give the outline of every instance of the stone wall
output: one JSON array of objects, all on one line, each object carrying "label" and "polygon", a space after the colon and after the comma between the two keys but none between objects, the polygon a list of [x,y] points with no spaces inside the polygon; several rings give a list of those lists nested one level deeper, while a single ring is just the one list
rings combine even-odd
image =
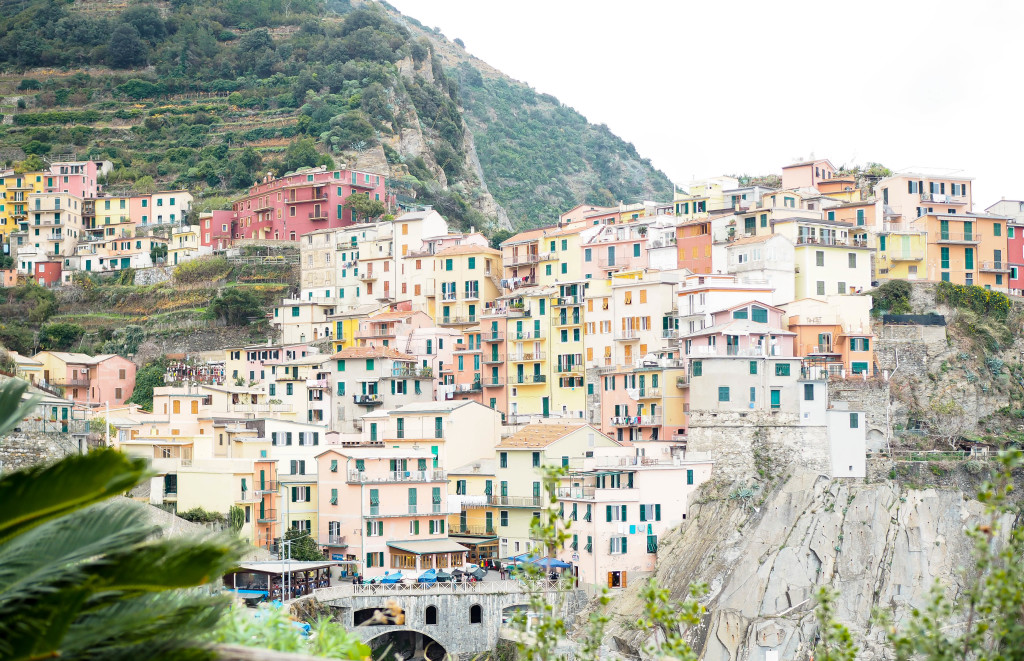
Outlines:
[{"label": "stone wall", "polygon": [[765,470],[772,474],[765,477],[778,477],[798,465],[827,475],[831,473],[831,458],[827,431],[824,426],[799,426],[797,416],[780,412],[725,412],[691,411],[687,452],[709,452],[715,463],[715,474],[734,480],[744,480]]},{"label": "stone wall", "polygon": [[137,269],[134,276],[134,284],[144,286],[170,281],[173,274],[173,266],[163,266],[161,267],[156,267]]},{"label": "stone wall", "polygon": [[846,402],[850,411],[864,411],[867,428],[868,448],[878,448],[891,434],[891,419],[886,415],[890,402],[890,391],[888,382],[881,378],[873,378],[865,379],[852,378],[848,379],[834,379],[827,382],[829,402]]},{"label": "stone wall", "polygon": [[0,473],[11,472],[42,463],[54,461],[70,454],[79,452],[79,446],[78,441],[68,434],[56,433],[19,432],[0,437]]}]

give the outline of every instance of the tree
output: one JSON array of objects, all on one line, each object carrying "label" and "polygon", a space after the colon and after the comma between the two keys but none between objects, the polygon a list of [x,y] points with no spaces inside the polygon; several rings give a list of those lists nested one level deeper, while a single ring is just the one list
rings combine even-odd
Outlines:
[{"label": "tree", "polygon": [[166,357],[162,356],[158,359],[149,363],[137,371],[136,376],[135,386],[131,396],[127,401],[131,403],[135,403],[147,410],[152,411],[153,405],[153,396],[154,388],[164,386],[167,363]]},{"label": "tree", "polygon": [[44,325],[39,331],[39,344],[42,349],[53,351],[70,351],[80,342],[85,333],[85,328],[78,324],[62,322]]},{"label": "tree", "polygon": [[155,45],[160,40],[166,36],[166,27],[157,10],[153,5],[145,4],[139,4],[131,7],[121,14],[121,20],[135,28],[141,38],[149,41]]},{"label": "tree", "polygon": [[490,242],[491,247],[498,250],[501,250],[501,244],[515,234],[512,230],[501,229],[494,232],[491,237]]},{"label": "tree", "polygon": [[208,314],[214,318],[221,320],[228,326],[241,326],[248,325],[253,318],[261,318],[265,316],[262,304],[258,297],[250,291],[238,288],[231,288],[226,290],[216,298],[212,302],[208,309]]},{"label": "tree", "polygon": [[285,540],[290,540],[290,556],[292,560],[303,561],[318,561],[325,560],[325,556],[321,552],[317,543],[307,532],[296,529],[288,529],[285,534]]},{"label": "tree", "polygon": [[15,163],[14,168],[16,174],[23,174],[29,172],[38,172],[47,168],[46,164],[39,155],[33,153],[28,155],[26,159]]},{"label": "tree", "polygon": [[[64,658],[68,659],[145,658],[150,661],[205,657],[203,638],[221,617],[227,601],[204,590],[190,590],[215,580],[239,561],[240,544],[225,537],[196,539],[157,537],[142,504],[114,499],[149,478],[148,463],[109,448],[82,455],[72,455],[55,464],[39,466],[0,476],[0,561],[0,656],[9,659]],[[0,420],[23,417],[17,405],[6,388],[0,399]]]},{"label": "tree", "polygon": [[128,325],[121,328],[115,329],[110,340],[106,341],[103,346],[103,352],[117,354],[125,357],[135,354],[144,338],[144,332],[141,326],[137,325]]},{"label": "tree", "polygon": [[254,57],[267,51],[272,51],[275,47],[271,36],[266,28],[258,28],[247,33],[240,39],[238,47],[239,51],[247,60],[252,61]]},{"label": "tree", "polygon": [[368,195],[359,193],[354,193],[345,199],[343,207],[354,212],[356,218],[362,222],[368,222],[384,214],[387,210],[384,204],[378,200],[371,200]]},{"label": "tree", "polygon": [[132,24],[120,24],[111,35],[107,48],[108,64],[114,68],[129,68],[144,65],[147,59],[147,47],[140,37],[138,30]]},{"label": "tree", "polygon": [[154,265],[160,262],[165,262],[168,252],[168,248],[167,244],[155,244],[152,245],[150,253],[151,259]]},{"label": "tree", "polygon": [[285,171],[293,171],[303,168],[316,166],[320,158],[320,154],[315,147],[315,141],[311,138],[304,138],[296,141],[290,144],[285,153],[283,166]]}]

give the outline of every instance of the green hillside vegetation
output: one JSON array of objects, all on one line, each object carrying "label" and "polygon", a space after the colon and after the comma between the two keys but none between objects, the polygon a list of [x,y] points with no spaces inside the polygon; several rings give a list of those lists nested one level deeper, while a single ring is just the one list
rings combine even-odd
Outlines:
[{"label": "green hillside vegetation", "polygon": [[[116,165],[107,182],[111,190],[145,192],[156,187],[188,188],[204,198],[234,196],[268,171],[280,174],[305,166],[353,164],[365,157],[388,171],[397,194],[433,206],[459,226],[495,227],[487,188],[517,225],[536,224],[575,204],[668,195],[670,182],[604,127],[594,127],[576,112],[508,78],[485,78],[469,63],[456,66],[440,57],[437,50],[455,48],[440,35],[373,3],[354,9],[344,0],[175,0],[153,4],[132,2],[121,12],[98,0],[24,0],[6,4],[0,15],[0,113],[12,121],[0,127],[0,162],[14,163],[27,156],[109,159]],[[484,182],[471,163],[467,128],[476,140]],[[405,143],[410,129],[421,135],[414,148]]]}]

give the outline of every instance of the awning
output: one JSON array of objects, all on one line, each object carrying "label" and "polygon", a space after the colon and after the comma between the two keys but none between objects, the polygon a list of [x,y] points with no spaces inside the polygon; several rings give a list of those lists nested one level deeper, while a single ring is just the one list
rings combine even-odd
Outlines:
[{"label": "awning", "polygon": [[331,567],[341,563],[334,561],[293,561],[289,562],[285,561],[270,561],[266,562],[240,562],[234,572],[228,573],[251,572],[270,574],[282,574],[290,572],[302,572]]},{"label": "awning", "polygon": [[458,541],[459,543],[471,546],[476,546],[498,542],[498,536],[481,538],[475,537],[467,537],[459,535],[450,535],[449,538]]},{"label": "awning", "polygon": [[469,548],[448,539],[440,539],[438,540],[420,540],[408,541],[388,542],[387,546],[391,548],[417,555],[426,555],[442,553],[461,553],[468,552]]}]

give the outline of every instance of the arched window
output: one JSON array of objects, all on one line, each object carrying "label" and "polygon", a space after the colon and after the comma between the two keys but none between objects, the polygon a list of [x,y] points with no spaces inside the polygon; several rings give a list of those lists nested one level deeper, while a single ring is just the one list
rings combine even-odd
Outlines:
[{"label": "arched window", "polygon": [[434,606],[427,606],[425,613],[425,623],[428,625],[437,625],[437,608]]},{"label": "arched window", "polygon": [[479,604],[471,605],[470,612],[470,623],[482,623],[482,608]]}]

